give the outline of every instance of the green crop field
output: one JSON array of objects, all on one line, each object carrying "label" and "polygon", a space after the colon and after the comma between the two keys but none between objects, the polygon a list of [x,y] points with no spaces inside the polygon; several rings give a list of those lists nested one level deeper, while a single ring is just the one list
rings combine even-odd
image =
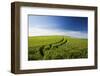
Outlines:
[{"label": "green crop field", "polygon": [[28,40],[28,60],[47,60],[62,59],[72,59],[87,58],[88,56],[88,47],[87,49],[88,45],[88,41],[87,39],[75,38],[70,37],[66,36],[31,36],[33,37],[29,37]]}]

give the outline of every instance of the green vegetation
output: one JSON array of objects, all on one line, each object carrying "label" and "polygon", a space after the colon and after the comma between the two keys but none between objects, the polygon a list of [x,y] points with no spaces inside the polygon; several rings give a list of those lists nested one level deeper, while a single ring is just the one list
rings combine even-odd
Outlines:
[{"label": "green vegetation", "polygon": [[88,56],[88,54],[87,45],[88,47],[87,43],[87,39],[72,38],[67,36],[35,36],[33,37],[29,37],[28,40],[28,44],[29,42],[28,47],[28,60],[46,60],[61,59],[72,59],[87,58]]}]

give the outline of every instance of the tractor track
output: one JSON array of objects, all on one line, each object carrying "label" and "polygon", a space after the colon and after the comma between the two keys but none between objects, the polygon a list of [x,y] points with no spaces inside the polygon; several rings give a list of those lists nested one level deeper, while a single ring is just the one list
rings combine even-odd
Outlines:
[{"label": "tractor track", "polygon": [[39,49],[41,55],[44,56],[44,54],[43,50],[44,50],[46,46],[47,46],[51,47],[47,49],[49,50],[53,48],[58,48],[58,47],[67,43],[67,40],[65,40],[64,36],[63,39],[55,43],[50,44],[46,45],[42,45]]}]

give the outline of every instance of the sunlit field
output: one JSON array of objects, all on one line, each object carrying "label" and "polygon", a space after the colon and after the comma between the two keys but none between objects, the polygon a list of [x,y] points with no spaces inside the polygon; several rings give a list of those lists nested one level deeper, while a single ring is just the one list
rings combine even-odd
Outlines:
[{"label": "sunlit field", "polygon": [[28,60],[53,60],[57,59],[55,60],[60,59],[72,59],[87,58],[88,56],[88,50],[87,46],[88,48],[88,42],[87,44],[88,40],[87,39],[77,38],[66,36],[59,36],[53,35],[51,36],[32,36],[28,38]]}]

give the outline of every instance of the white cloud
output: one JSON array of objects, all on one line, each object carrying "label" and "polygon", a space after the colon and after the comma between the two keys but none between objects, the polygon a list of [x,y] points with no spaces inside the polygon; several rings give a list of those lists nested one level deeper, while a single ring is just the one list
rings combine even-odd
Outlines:
[{"label": "white cloud", "polygon": [[55,30],[57,29],[53,30],[52,29],[48,29],[34,28],[29,28],[29,36],[40,36],[53,35],[61,35],[74,37],[79,38],[87,38],[87,33],[83,33],[78,31],[67,31]]}]

